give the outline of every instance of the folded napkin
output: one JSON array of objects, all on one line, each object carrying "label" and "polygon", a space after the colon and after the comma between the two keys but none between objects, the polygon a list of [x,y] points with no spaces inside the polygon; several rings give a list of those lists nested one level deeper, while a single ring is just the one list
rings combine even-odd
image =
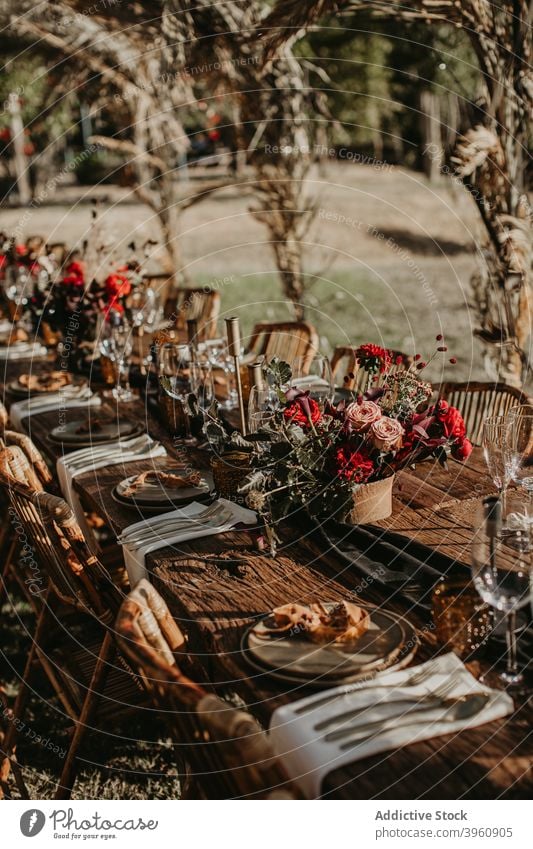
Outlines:
[{"label": "folded napkin", "polygon": [[[505,692],[487,689],[470,674],[456,655],[449,653],[425,664],[398,671],[380,673],[370,681],[341,686],[278,708],[272,715],[269,736],[275,752],[281,759],[289,777],[299,784],[307,798],[319,798],[323,781],[326,775],[342,766],[387,750],[394,750],[413,743],[475,727],[502,717],[514,711],[513,701]],[[447,707],[422,707],[421,700],[430,697],[436,688],[451,681],[452,675],[455,685],[446,695],[447,699],[471,693],[490,693],[489,700],[479,713],[466,719],[446,721]],[[382,721],[382,728],[373,728],[372,736],[351,745],[348,737],[327,741],[325,735],[340,728],[360,729],[363,735],[364,726],[375,721]],[[316,726],[343,713],[364,708],[356,717],[343,719],[320,730]],[[409,685],[409,679],[426,669],[429,675],[422,683]],[[410,725],[399,724],[407,721],[406,713],[417,706]]]},{"label": "folded napkin", "polygon": [[95,395],[88,386],[72,386],[68,385],[57,392],[33,397],[16,403],[11,406],[9,413],[12,424],[16,430],[21,430],[21,420],[28,416],[55,410],[61,410],[73,407],[87,407],[100,406],[102,402],[99,396]]},{"label": "folded napkin", "polygon": [[291,378],[291,386],[302,391],[317,389],[330,388],[331,384],[325,379],[318,376],[309,375],[297,378]]},{"label": "folded napkin", "polygon": [[[153,519],[146,519],[133,524],[124,529],[121,538],[126,568],[132,589],[143,578],[148,578],[145,562],[146,555],[160,548],[189,540],[221,533],[229,530],[238,524],[254,525],[257,520],[255,512],[251,511],[225,499],[220,499],[216,502],[231,512],[231,516],[224,524],[217,526],[203,526],[200,520],[196,527],[179,530],[179,525],[173,532],[169,530],[165,533],[164,528],[161,524],[161,520],[189,519],[193,518],[207,509],[205,504],[194,502],[184,507],[159,516]],[[146,528],[146,534],[141,544],[128,544],[127,539],[128,535]]]},{"label": "folded napkin", "polygon": [[77,493],[72,483],[76,477],[87,472],[110,466],[142,460],[166,456],[167,452],[162,444],[153,440],[149,435],[145,434],[141,437],[116,442],[105,445],[105,453],[102,453],[96,444],[90,448],[72,452],[65,456],[58,459],[56,468],[62,493],[71,507],[91,549],[96,551],[96,544],[93,533],[86,520],[84,511]]},{"label": "folded napkin", "polygon": [[46,347],[37,342],[18,342],[10,345],[0,346],[0,360],[7,360],[11,361],[23,359],[41,358],[47,355],[48,351]]}]

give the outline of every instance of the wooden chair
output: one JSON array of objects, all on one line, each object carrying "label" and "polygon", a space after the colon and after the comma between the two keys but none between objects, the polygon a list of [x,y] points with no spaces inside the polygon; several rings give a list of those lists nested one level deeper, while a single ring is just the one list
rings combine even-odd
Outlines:
[{"label": "wooden chair", "polygon": [[178,290],[174,312],[170,319],[171,324],[178,330],[182,341],[187,341],[187,320],[197,320],[198,334],[198,341],[203,341],[215,338],[217,330],[217,322],[220,310],[220,292],[206,288],[186,288]]},{"label": "wooden chair", "polygon": [[[331,368],[334,380],[336,386],[357,392],[365,392],[371,382],[373,386],[379,386],[383,381],[381,377],[376,381],[372,383],[372,377],[358,365],[356,355],[356,348],[345,346],[336,346],[331,361]],[[390,350],[393,361],[388,373],[393,374],[406,370],[413,364],[413,358],[400,351]]]},{"label": "wooden chair", "polygon": [[143,578],[122,604],[116,622],[117,639],[121,648],[141,677],[147,690],[152,696],[156,705],[163,709],[178,744],[186,750],[190,769],[189,790],[193,784],[203,798],[248,798],[281,799],[298,798],[297,790],[292,786],[270,747],[266,733],[249,713],[230,704],[183,675],[175,658],[183,653],[185,641],[162,598],[149,582]]},{"label": "wooden chair", "polygon": [[159,295],[159,302],[166,314],[165,308],[167,303],[171,297],[173,279],[173,275],[166,273],[158,274],[144,275],[143,280],[147,288],[154,290]]},{"label": "wooden chair", "polygon": [[[6,493],[29,546],[34,576],[40,574],[45,580],[44,602],[40,611],[25,668],[2,746],[5,759],[0,772],[5,787],[10,764],[21,781],[14,753],[18,728],[22,726],[26,703],[31,689],[34,666],[41,666],[68,716],[73,720],[75,728],[63,765],[55,797],[59,799],[69,798],[77,771],[77,754],[88,732],[95,724],[106,725],[128,712],[139,708],[145,695],[141,683],[128,664],[116,650],[112,625],[120,605],[121,597],[104,566],[90,551],[69,505],[60,498],[32,488],[12,475],[9,453],[21,449],[11,448],[0,452],[0,486]],[[83,640],[79,636],[79,627],[83,628]]]},{"label": "wooden chair", "polygon": [[[41,593],[34,591],[40,589],[39,584],[34,581],[31,559],[27,559],[26,543],[21,527],[17,522],[7,492],[0,490],[3,505],[2,514],[3,521],[0,533],[0,556],[2,560],[2,567],[0,593],[0,603],[9,595],[9,585],[17,587],[21,595],[38,616],[41,608]],[[15,445],[0,448],[0,473],[13,478],[37,491],[43,489],[41,482],[35,472],[27,455],[21,447]]]},{"label": "wooden chair", "polygon": [[277,356],[290,364],[297,359],[302,359],[304,364],[301,370],[302,375],[307,374],[318,349],[319,340],[318,333],[312,324],[303,322],[261,322],[256,324],[249,339],[247,350],[247,357],[251,360],[262,356],[268,361]]},{"label": "wooden chair", "polygon": [[453,382],[446,382],[435,387],[439,397],[458,409],[463,417],[466,427],[467,436],[474,445],[481,446],[483,421],[487,417],[492,416],[505,415],[514,405],[531,403],[531,399],[522,391],[512,386],[502,383],[476,382],[457,383]]}]

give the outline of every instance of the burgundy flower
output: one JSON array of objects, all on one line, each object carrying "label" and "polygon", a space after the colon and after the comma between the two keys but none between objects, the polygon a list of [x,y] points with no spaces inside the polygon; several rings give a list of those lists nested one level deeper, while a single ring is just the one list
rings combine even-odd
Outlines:
[{"label": "burgundy flower", "polygon": [[66,285],[80,287],[84,287],[85,283],[84,278],[84,268],[81,262],[73,261],[67,266],[65,275],[62,280],[62,284]]},{"label": "burgundy flower", "polygon": [[452,446],[451,453],[456,460],[463,461],[467,460],[471,453],[473,449],[472,443],[465,437],[464,439],[456,441]]},{"label": "burgundy flower", "polygon": [[309,427],[311,424],[316,425],[321,418],[321,412],[318,403],[306,393],[300,393],[285,407],[283,414],[286,419],[295,423],[303,427]]},{"label": "burgundy flower", "polygon": [[335,453],[335,458],[338,476],[354,483],[363,483],[368,479],[374,470],[373,462],[365,457],[358,451],[354,451],[349,444],[338,446]]},{"label": "burgundy flower", "polygon": [[391,354],[389,350],[377,345],[370,343],[366,343],[357,348],[356,353],[356,359],[360,367],[370,373],[383,373],[387,371],[392,361]]},{"label": "burgundy flower", "polygon": [[450,439],[461,440],[465,438],[466,434],[466,427],[463,419],[460,413],[455,407],[451,407],[446,401],[440,400],[434,405],[433,412],[436,420],[442,428],[444,436]]}]

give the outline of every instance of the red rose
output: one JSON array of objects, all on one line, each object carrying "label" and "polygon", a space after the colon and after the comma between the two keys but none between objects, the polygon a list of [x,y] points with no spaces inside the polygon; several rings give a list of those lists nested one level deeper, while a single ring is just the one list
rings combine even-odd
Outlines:
[{"label": "red rose", "polygon": [[466,461],[470,455],[473,449],[472,443],[466,438],[459,440],[452,445],[451,452],[452,457],[460,461]]},{"label": "red rose", "polygon": [[447,402],[441,400],[436,403],[433,409],[433,413],[437,422],[441,425],[445,437],[449,439],[460,440],[464,439],[466,435],[466,429],[464,421],[460,413],[455,407],[451,407]]},{"label": "red rose", "polygon": [[284,409],[283,414],[286,419],[295,423],[303,427],[309,427],[311,422],[314,426],[321,418],[321,412],[319,406],[316,401],[308,396],[306,393],[299,395]]},{"label": "red rose", "polygon": [[369,478],[374,469],[372,461],[364,457],[360,452],[352,450],[349,445],[338,447],[335,453],[335,457],[338,476],[355,483],[363,483]]}]

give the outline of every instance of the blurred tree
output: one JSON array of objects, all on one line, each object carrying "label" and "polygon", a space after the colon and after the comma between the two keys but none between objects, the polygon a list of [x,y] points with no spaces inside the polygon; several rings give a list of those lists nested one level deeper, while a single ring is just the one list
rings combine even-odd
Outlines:
[{"label": "blurred tree", "polygon": [[[527,196],[533,98],[531,0],[502,0],[497,4],[485,0],[411,0],[401,3],[375,0],[370,4],[364,0],[279,0],[265,24],[271,31],[266,41],[272,51],[323,15],[345,9],[352,21],[354,13],[371,14],[382,20],[390,20],[411,26],[415,22],[439,28],[451,25],[468,39],[477,61],[480,92],[477,114],[472,114],[470,128],[463,133],[450,160],[449,168],[470,193],[477,206],[487,232],[486,261],[473,282],[474,301],[481,323],[476,333],[486,344],[486,368],[493,375],[520,386],[530,365],[529,348],[531,341],[531,210]],[[431,153],[441,155],[438,144]]]}]

